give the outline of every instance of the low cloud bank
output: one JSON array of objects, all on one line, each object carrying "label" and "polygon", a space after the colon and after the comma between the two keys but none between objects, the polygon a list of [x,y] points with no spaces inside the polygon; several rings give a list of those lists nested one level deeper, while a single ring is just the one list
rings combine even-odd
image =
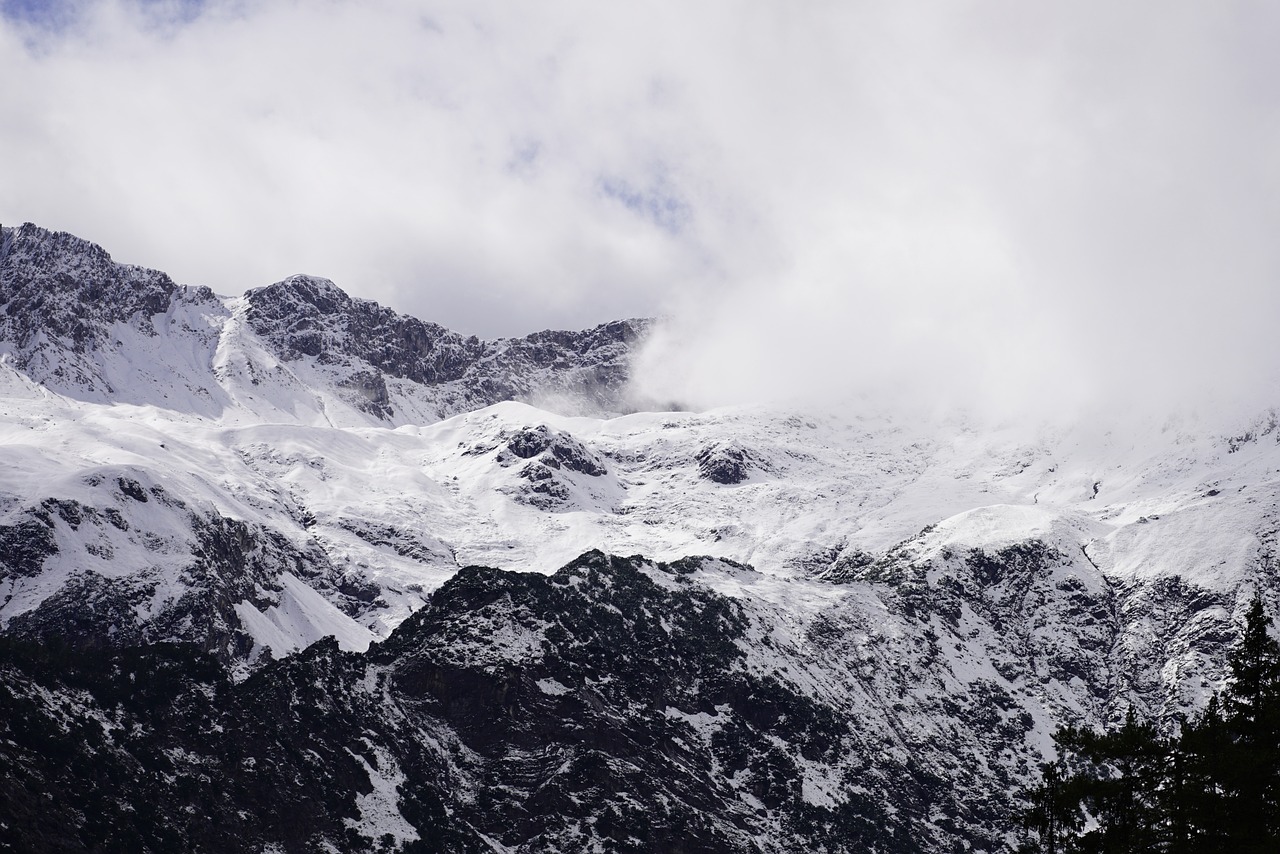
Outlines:
[{"label": "low cloud bank", "polygon": [[304,270],[329,277],[351,292],[466,332],[489,336],[590,325],[625,316],[669,316],[641,361],[638,390],[698,407],[781,399],[850,399],[928,411],[962,406],[1006,418],[1038,412],[1071,419],[1125,408],[1230,410],[1274,403],[1280,351],[1272,342],[1280,311],[1280,53],[1280,8],[1273,4],[1173,2],[1034,4],[988,0],[923,9],[902,4],[580,3],[368,2],[66,0],[50,15],[31,15],[38,4],[0,3],[0,74],[17,84],[0,89],[0,142],[8,163],[0,178],[0,221],[32,220],[100,241],[116,255],[231,294]]}]

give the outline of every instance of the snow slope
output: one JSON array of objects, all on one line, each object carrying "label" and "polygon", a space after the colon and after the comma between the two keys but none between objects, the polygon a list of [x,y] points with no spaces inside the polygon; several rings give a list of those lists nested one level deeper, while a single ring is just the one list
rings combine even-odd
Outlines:
[{"label": "snow slope", "polygon": [[[561,416],[511,401],[422,426],[337,428],[285,423],[248,425],[186,415],[155,407],[101,406],[61,398],[16,396],[2,399],[6,525],[49,498],[107,509],[99,482],[118,470],[159,483],[186,502],[278,534],[300,553],[322,553],[335,591],[345,581],[377,592],[368,602],[333,595],[373,636],[384,636],[460,565],[475,564],[550,572],[589,549],[670,560],[694,553],[723,557],[805,585],[858,581],[873,566],[938,561],[944,553],[1002,549],[1031,541],[1046,542],[1114,585],[1142,585],[1170,578],[1222,595],[1250,586],[1273,559],[1279,445],[1269,436],[1243,443],[1176,430],[1155,430],[1141,442],[1101,446],[1070,435],[1025,442],[1013,434],[948,434],[954,424],[900,426],[888,419],[813,417],[751,409],[696,413],[641,413],[610,419]],[[40,576],[9,578],[0,618],[7,622],[41,604],[68,575],[85,572],[124,573],[146,561],[120,543],[111,562],[91,553],[98,540],[57,525],[59,555]],[[708,476],[698,457],[729,447],[745,459],[740,483],[722,483]],[[169,541],[175,535],[150,508],[118,502],[134,528]],[[280,639],[270,644],[257,620],[254,641],[280,650]]]}]

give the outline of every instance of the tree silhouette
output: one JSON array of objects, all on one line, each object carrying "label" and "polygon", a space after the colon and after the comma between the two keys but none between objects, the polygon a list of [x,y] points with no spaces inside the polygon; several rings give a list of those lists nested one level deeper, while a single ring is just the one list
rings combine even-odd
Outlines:
[{"label": "tree silhouette", "polygon": [[1055,854],[1140,852],[1250,854],[1280,851],[1280,645],[1269,635],[1270,620],[1257,593],[1246,611],[1244,631],[1229,660],[1231,682],[1220,697],[1214,696],[1199,719],[1183,722],[1176,737],[1164,738],[1153,724],[1139,720],[1131,707],[1122,726],[1103,732],[1064,726],[1055,735],[1058,761],[1042,765],[1042,782],[1025,793],[1030,806],[1022,815],[1027,836],[1022,851]]}]

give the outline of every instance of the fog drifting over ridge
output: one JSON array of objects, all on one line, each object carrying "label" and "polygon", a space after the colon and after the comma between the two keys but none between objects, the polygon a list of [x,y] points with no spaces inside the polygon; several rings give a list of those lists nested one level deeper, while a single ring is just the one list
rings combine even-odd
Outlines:
[{"label": "fog drifting over ridge", "polygon": [[119,260],[160,267],[180,279],[232,294],[304,270],[332,278],[348,291],[472,334],[507,335],[657,313],[669,318],[640,363],[639,389],[654,397],[705,406],[783,398],[868,396],[925,406],[970,405],[1007,415],[1028,411],[1073,415],[1120,406],[1256,408],[1276,402],[1280,351],[1271,341],[1280,313],[1280,61],[1270,49],[1280,34],[1280,9],[1265,3],[1084,3],[1054,8],[999,1],[908,8],[867,4],[551,4],[208,2],[66,2],[57,18],[33,20],[29,4],[6,2],[0,25],[0,73],[19,84],[0,89],[0,144],[9,155],[0,182],[0,222],[31,220],[103,243]]}]

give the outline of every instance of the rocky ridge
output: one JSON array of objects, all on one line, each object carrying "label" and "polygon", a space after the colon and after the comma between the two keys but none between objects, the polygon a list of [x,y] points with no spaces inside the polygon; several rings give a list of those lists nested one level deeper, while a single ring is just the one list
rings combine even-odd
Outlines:
[{"label": "rocky ridge", "polygon": [[574,402],[576,412],[605,413],[624,410],[629,356],[648,328],[646,320],[615,321],[584,332],[540,332],[523,338],[486,341],[457,334],[437,325],[399,314],[370,301],[353,299],[327,280],[309,276],[294,276],[273,285],[249,291],[245,296],[247,324],[285,363],[310,360],[332,372],[354,407],[385,421],[395,420],[394,389],[439,388],[436,417],[473,410],[501,400],[542,400],[552,398]]},{"label": "rocky ridge", "polygon": [[327,424],[379,424],[430,421],[504,400],[554,401],[581,414],[614,414],[628,409],[629,356],[648,330],[648,320],[615,321],[583,332],[544,331],[520,338],[482,341],[400,314],[370,301],[352,298],[328,280],[300,274],[234,299],[216,297],[208,288],[176,285],[164,272],[115,263],[103,248],[71,235],[29,225],[0,229],[0,354],[25,381],[83,401],[146,404],[220,418],[276,416],[282,404],[290,418],[313,418]]},{"label": "rocky ridge", "polygon": [[[958,763],[934,747],[905,752],[889,730],[850,714],[859,686],[888,649],[860,656],[854,669],[822,662],[836,640],[859,634],[830,622],[821,650],[806,650],[781,613],[767,614],[709,589],[699,578],[708,573],[750,579],[753,570],[704,558],[661,564],[589,553],[550,576],[466,567],[443,586],[429,604],[365,654],[345,653],[326,640],[234,684],[214,659],[190,647],[164,644],[69,655],[65,646],[0,645],[0,748],[18,772],[0,790],[7,843],[24,850],[129,846],[133,850],[433,851],[820,852],[943,850],[960,840],[981,851],[1001,843],[1002,798],[970,796],[973,791],[999,792],[1009,784],[1005,755],[1026,749],[1021,740],[1032,728],[999,685],[980,683],[951,699],[967,729],[953,734],[978,763]],[[812,681],[851,680],[850,691],[813,691]],[[51,811],[39,794],[57,788],[62,794]],[[923,652],[912,639],[896,651]]]}]

